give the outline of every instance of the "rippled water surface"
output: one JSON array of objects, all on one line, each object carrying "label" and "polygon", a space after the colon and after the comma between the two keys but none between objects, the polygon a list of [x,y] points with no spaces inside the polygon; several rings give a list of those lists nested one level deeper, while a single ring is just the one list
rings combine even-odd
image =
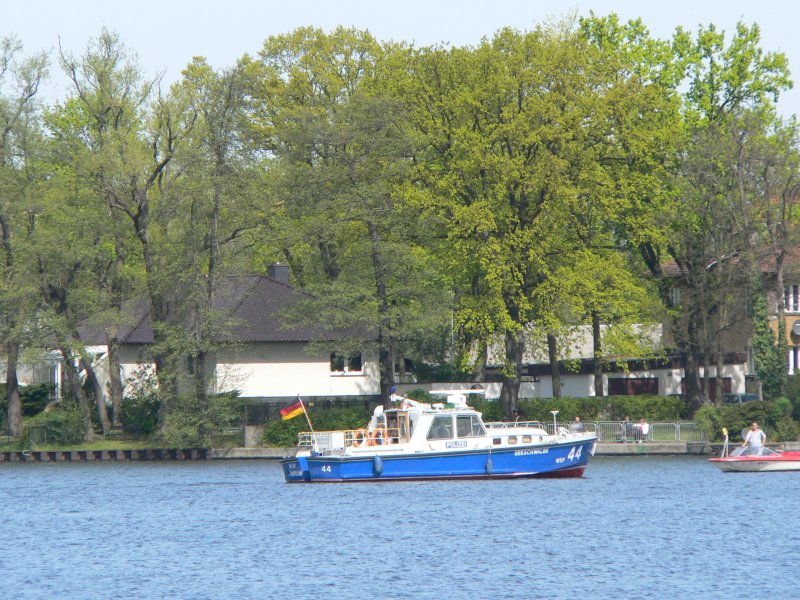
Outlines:
[{"label": "rippled water surface", "polygon": [[700,457],[639,457],[594,457],[583,479],[362,484],[286,485],[275,462],[123,463],[0,465],[0,599],[170,598],[644,598],[800,598],[800,529],[796,509],[800,496],[800,473],[723,474]]}]

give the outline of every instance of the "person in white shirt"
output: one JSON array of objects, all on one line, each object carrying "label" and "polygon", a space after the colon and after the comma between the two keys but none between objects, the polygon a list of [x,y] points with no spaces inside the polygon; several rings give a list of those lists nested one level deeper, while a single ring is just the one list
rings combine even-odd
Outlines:
[{"label": "person in white shirt", "polygon": [[766,440],[766,434],[759,428],[758,423],[754,421],[752,424],[751,428],[746,435],[741,447],[744,447],[748,445],[755,449],[759,449],[764,447]]},{"label": "person in white shirt", "polygon": [[640,428],[640,438],[637,443],[642,443],[646,439],[648,435],[650,430],[650,426],[646,419],[642,418],[640,421],[639,430]]}]

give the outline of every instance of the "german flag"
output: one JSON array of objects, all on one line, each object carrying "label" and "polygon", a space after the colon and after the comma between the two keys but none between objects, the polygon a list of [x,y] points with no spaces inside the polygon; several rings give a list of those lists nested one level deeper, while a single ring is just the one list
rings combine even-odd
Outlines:
[{"label": "german flag", "polygon": [[287,420],[303,414],[304,412],[302,400],[298,399],[298,401],[288,407],[284,408],[280,410],[282,420]]}]

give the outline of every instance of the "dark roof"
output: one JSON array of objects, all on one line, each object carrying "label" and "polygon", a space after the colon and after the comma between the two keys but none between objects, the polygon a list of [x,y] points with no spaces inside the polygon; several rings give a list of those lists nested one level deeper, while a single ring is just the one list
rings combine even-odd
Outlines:
[{"label": "dark roof", "polygon": [[[299,324],[291,325],[283,312],[306,295],[290,286],[266,276],[239,276],[225,278],[219,287],[214,306],[222,323],[218,328],[217,342],[284,342],[343,339],[349,337],[364,338],[369,336],[354,330],[340,331],[327,331],[315,324]],[[119,331],[119,341],[123,344],[151,344],[154,340],[149,297],[127,302],[123,309],[124,322]],[[106,344],[106,338],[103,326],[92,320],[80,328],[81,339],[86,343]]]},{"label": "dark roof", "polygon": [[[757,253],[758,267],[762,275],[773,274],[777,269],[774,254],[769,248],[761,248]],[[792,246],[784,256],[783,261],[784,272],[789,274],[800,273],[800,246]],[[662,264],[662,271],[664,276],[669,277],[680,277],[682,273],[678,266],[674,261],[670,260]],[[725,259],[731,260],[738,264],[740,259],[735,253]],[[710,270],[716,264],[717,260],[713,260],[707,266]]]}]

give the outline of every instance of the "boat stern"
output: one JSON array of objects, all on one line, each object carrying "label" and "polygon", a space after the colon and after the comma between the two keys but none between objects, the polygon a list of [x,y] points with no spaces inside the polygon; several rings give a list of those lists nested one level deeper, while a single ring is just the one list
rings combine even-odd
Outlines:
[{"label": "boat stern", "polygon": [[300,483],[310,481],[307,460],[301,457],[297,457],[295,458],[282,460],[281,465],[284,473],[285,481],[288,483]]}]

